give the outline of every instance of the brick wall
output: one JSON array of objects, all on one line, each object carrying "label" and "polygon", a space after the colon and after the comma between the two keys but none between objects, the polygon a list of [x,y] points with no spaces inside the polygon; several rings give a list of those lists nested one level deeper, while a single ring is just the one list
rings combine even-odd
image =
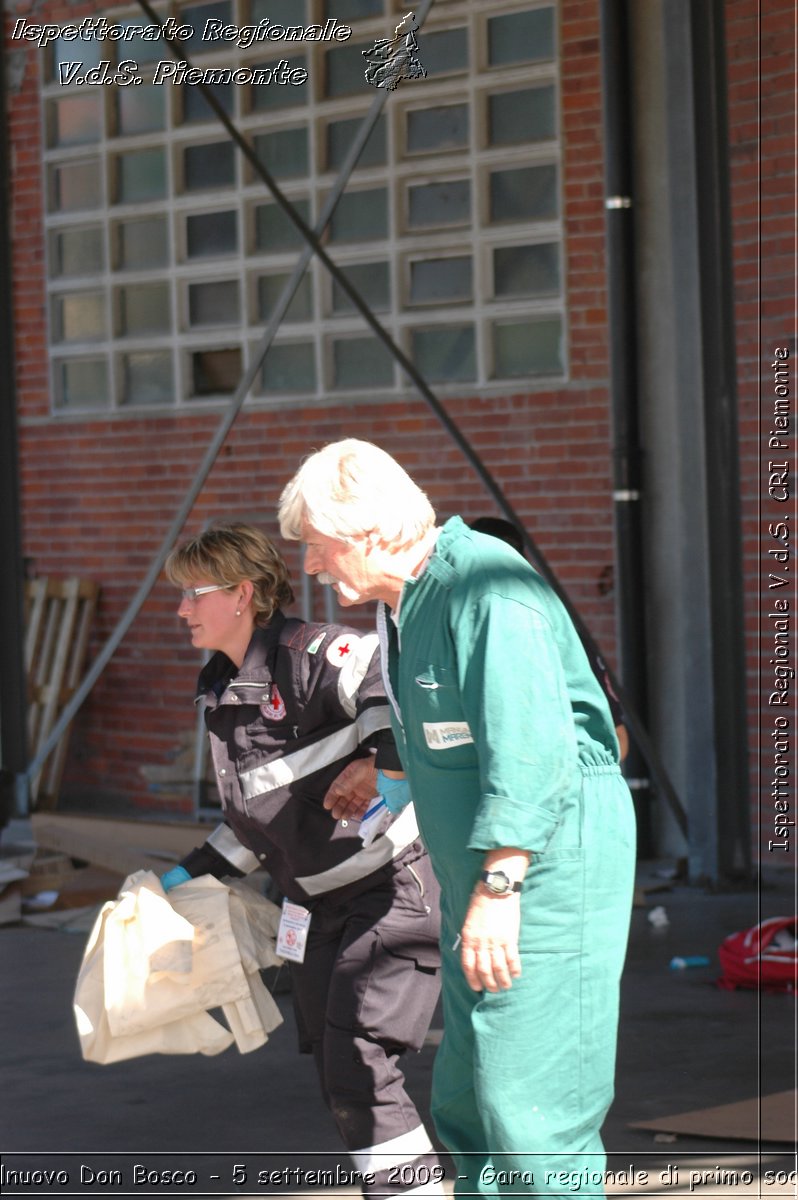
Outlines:
[{"label": "brick wall", "polygon": [[[796,83],[794,50],[795,6],[777,0],[761,5],[751,0],[734,0],[726,5],[730,144],[741,469],[742,475],[744,555],[752,777],[752,823],[754,843],[762,846],[762,862],[778,866],[779,857],[766,849],[773,832],[771,733],[774,711],[768,704],[772,632],[763,619],[760,644],[760,616],[767,611],[762,602],[769,522],[795,511],[795,503],[777,504],[767,498],[767,439],[773,412],[773,352],[777,346],[790,350],[791,395],[795,395],[795,152],[794,129]],[[795,584],[780,593],[791,592],[790,609],[794,610]],[[786,455],[795,464],[794,450]]]},{"label": "brick wall", "polygon": [[[51,417],[45,339],[45,293],[38,76],[41,51],[15,43],[9,56],[14,80],[9,101],[14,188],[13,237],[25,548],[37,573],[82,574],[99,580],[102,590],[91,650],[94,655],[117,622],[154,554],[216,427],[218,412],[88,420]],[[599,65],[599,25],[597,0],[564,0],[561,6],[563,173],[570,380],[561,389],[521,392],[489,399],[465,394],[445,404],[508,495],[611,660],[614,652],[614,599],[604,586],[612,554]],[[762,17],[760,46],[756,0],[729,0],[727,7],[732,185],[746,564],[751,708],[758,711],[757,569],[762,548],[757,503],[761,462],[757,383],[767,376],[764,348],[787,337],[792,302],[790,237],[793,188],[792,157],[792,5],[771,3]],[[176,620],[174,591],[163,581],[157,585],[75,723],[66,782],[68,793],[89,800],[100,796],[158,808],[186,807],[187,795],[154,791],[139,768],[167,763],[194,728],[191,700],[197,660]],[[428,492],[442,517],[457,510],[470,518],[493,509],[478,480],[421,400],[410,394],[405,402],[245,412],[238,420],[187,524],[191,533],[211,517],[256,511],[272,514],[282,485],[309,448],[348,434],[375,440],[400,460]],[[77,20],[97,6],[35,5],[35,19]],[[33,6],[17,4],[8,19],[34,15]],[[758,223],[756,191],[762,171],[762,228]],[[757,125],[757,99],[761,82],[762,123]],[[296,548],[286,553],[297,577]],[[760,311],[757,270],[760,264],[763,284]],[[346,616],[364,626],[368,613]]]},{"label": "brick wall", "polygon": [[[36,574],[83,574],[98,580],[102,589],[91,650],[93,656],[113,629],[157,549],[217,423],[213,413],[92,420],[50,417],[45,337],[45,290],[38,84],[41,51],[14,43],[12,53],[25,74],[10,97],[15,203],[13,228],[25,551]],[[587,0],[563,5],[563,75],[564,173],[571,380],[564,388],[485,399],[466,395],[447,402],[447,408],[497,478],[611,659],[614,646],[613,599],[605,587],[612,556],[607,397],[607,348],[604,301],[598,21],[597,5]],[[197,661],[174,614],[175,592],[163,581],[158,584],[75,722],[65,786],[67,794],[90,800],[101,796],[145,806],[186,808],[187,795],[165,794],[148,786],[140,767],[167,763],[195,727],[191,702]],[[310,448],[349,434],[376,441],[397,457],[427,490],[442,517],[456,511],[472,518],[494,507],[462,456],[420,399],[411,394],[404,403],[247,412],[239,418],[188,522],[187,533],[199,529],[208,518],[259,510],[272,516],[281,487]],[[21,3],[11,17],[76,21],[98,7],[53,4],[32,9]],[[292,547],[287,555],[297,578],[299,557]],[[361,626],[369,623],[367,612],[346,617]]]}]

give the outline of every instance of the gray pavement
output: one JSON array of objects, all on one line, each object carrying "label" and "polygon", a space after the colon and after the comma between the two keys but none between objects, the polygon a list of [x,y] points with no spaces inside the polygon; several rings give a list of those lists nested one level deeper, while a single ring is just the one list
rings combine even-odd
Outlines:
[{"label": "gray pavement", "polygon": [[[360,1194],[347,1185],[348,1158],[340,1151],[333,1125],[319,1097],[312,1061],[296,1053],[289,995],[276,996],[286,1019],[263,1049],[245,1056],[232,1049],[214,1058],[154,1056],[106,1067],[82,1062],[71,1009],[72,993],[86,935],[15,925],[0,927],[0,1106],[0,1137],[4,1170],[56,1172],[25,1183],[0,1175],[3,1195],[185,1195]],[[666,1143],[650,1131],[630,1128],[629,1122],[746,1099],[795,1087],[795,998],[716,989],[717,947],[725,935],[765,917],[795,912],[794,879],[785,873],[768,878],[767,886],[717,894],[682,885],[650,898],[649,905],[664,904],[670,923],[663,931],[653,928],[644,909],[635,909],[624,983],[616,1099],[603,1131],[618,1185],[609,1194],[795,1196],[795,1154],[790,1144],[681,1136]],[[406,1062],[409,1087],[425,1117],[440,1019],[423,1049]],[[712,966],[674,973],[668,964],[673,955],[707,954]],[[162,1183],[151,1172],[197,1172],[197,1179]],[[309,1171],[332,1171],[332,1182],[318,1187]]]}]

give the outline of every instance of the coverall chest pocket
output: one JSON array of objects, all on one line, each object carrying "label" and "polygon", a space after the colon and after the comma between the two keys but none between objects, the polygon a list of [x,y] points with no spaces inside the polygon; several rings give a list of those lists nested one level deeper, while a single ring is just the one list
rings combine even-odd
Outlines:
[{"label": "coverall chest pocket", "polygon": [[426,662],[418,662],[415,667],[412,685],[412,708],[414,733],[421,743],[427,761],[432,765],[446,768],[474,766],[476,760],[472,732],[465,718],[454,670]]}]

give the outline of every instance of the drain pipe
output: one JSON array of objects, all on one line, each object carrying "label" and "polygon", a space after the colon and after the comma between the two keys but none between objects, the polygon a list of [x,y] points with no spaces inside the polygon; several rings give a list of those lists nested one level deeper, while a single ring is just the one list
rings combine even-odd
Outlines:
[{"label": "drain pipe", "polygon": [[[647,726],[647,683],[642,522],[641,517],[642,455],[640,444],[634,262],[634,230],[631,101],[628,18],[626,0],[600,0],[600,10],[605,189],[605,212],[612,437],[613,445],[613,490],[616,555],[615,597],[619,632],[619,669],[624,691],[643,724]],[[645,859],[653,854],[651,784],[645,762],[636,743],[632,726],[630,751],[624,769],[633,794],[638,824],[638,854]]]},{"label": "drain pipe", "polygon": [[[10,218],[10,196],[8,130],[6,106],[7,90],[7,54],[4,43],[0,40],[0,552],[4,566],[0,583],[0,716],[0,830],[16,810],[25,790],[25,771],[27,764],[27,734],[26,725],[27,691],[23,657],[24,633],[23,604],[23,561],[21,539],[21,511],[19,489],[18,438],[15,384]],[[0,1],[0,37],[5,32],[5,5]]]}]

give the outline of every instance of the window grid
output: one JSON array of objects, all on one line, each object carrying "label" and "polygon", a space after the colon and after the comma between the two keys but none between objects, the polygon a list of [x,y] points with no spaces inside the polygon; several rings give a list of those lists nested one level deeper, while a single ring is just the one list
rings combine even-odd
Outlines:
[{"label": "window grid", "polygon": [[[470,326],[474,349],[474,378],[467,382],[457,375],[436,380],[436,389],[497,391],[503,378],[517,386],[518,373],[502,376],[496,350],[507,343],[506,327],[536,320],[561,323],[559,363],[541,374],[530,368],[530,380],[565,376],[561,177],[557,113],[552,140],[489,145],[489,96],[538,86],[558,88],[558,52],[551,60],[492,65],[488,61],[488,21],[498,16],[552,8],[551,0],[483,7],[474,0],[444,0],[419,36],[421,62],[427,35],[466,28],[470,68],[400,85],[384,106],[386,163],[356,168],[344,194],[386,188],[388,237],[367,241],[324,241],[339,268],[376,261],[388,263],[390,310],[377,315],[407,355],[438,329],[442,347],[451,343],[451,331]],[[181,187],[184,149],[218,143],[227,138],[209,109],[208,121],[182,123],[181,86],[164,85],[166,129],[120,135],[114,133],[117,87],[99,89],[103,113],[97,142],[47,146],[46,171],[94,159],[101,165],[97,208],[60,211],[51,196],[46,219],[51,256],[61,232],[90,228],[101,229],[104,269],[90,274],[59,274],[52,258],[49,278],[51,315],[62,296],[94,290],[104,294],[106,339],[83,344],[50,339],[56,409],[80,410],[81,404],[63,395],[61,381],[68,363],[86,363],[82,378],[108,379],[108,398],[86,397],[86,409],[138,407],[124,392],[124,378],[132,373],[130,355],[151,355],[170,366],[169,393],[177,405],[223,398],[229,392],[195,394],[196,354],[237,351],[244,370],[267,323],[258,313],[258,277],[290,273],[300,252],[295,248],[266,250],[255,245],[255,210],[275,202],[236,149],[233,184],[197,191]],[[309,78],[297,90],[297,103],[254,109],[247,87],[234,87],[232,119],[252,144],[256,136],[291,128],[306,128],[309,175],[280,180],[290,200],[308,199],[312,226],[338,173],[325,163],[327,127],[332,122],[363,119],[376,93],[364,82],[361,91],[328,100],[324,93],[326,43],[261,43],[238,51],[229,44],[200,56],[198,66],[238,67],[303,57]],[[313,391],[265,393],[257,381],[251,393],[258,403],[296,403],[364,396],[359,385],[335,387],[335,342],[373,335],[357,312],[333,308],[333,280],[315,258],[308,267],[313,295],[310,318],[283,322],[274,345],[312,345],[316,385]],[[491,173],[552,166],[557,174],[557,210],[538,220],[512,220],[490,224]],[[493,278],[494,248],[548,244],[560,246],[558,293],[498,295]],[[456,258],[471,255],[472,297],[427,303],[411,299],[411,263],[420,259]],[[468,182],[471,214],[467,222],[411,228],[408,212],[410,189],[439,185],[446,179]],[[469,145],[407,151],[407,114],[425,108],[443,109],[466,105]],[[126,334],[117,316],[119,289],[145,283],[165,283],[171,327],[158,334]],[[165,154],[165,197],[125,203],[114,193],[118,155],[161,148]],[[120,223],[147,217],[166,218],[167,261],[163,268],[118,266]],[[190,285],[236,280],[240,318],[231,323],[191,327],[188,298]],[[186,218],[216,212],[236,213],[237,251],[188,257]],[[380,16],[353,21],[349,46],[381,37],[404,5],[397,0]],[[86,92],[51,81],[43,87],[43,121],[52,129],[52,102]],[[395,398],[408,390],[398,366],[392,380],[369,389],[369,396]],[[250,19],[247,0],[234,0],[231,20],[242,26]],[[322,0],[307,0],[305,23],[321,22]],[[107,15],[110,22],[141,21],[139,14]],[[93,48],[93,42],[57,48],[59,57],[69,60],[72,46]],[[102,57],[113,57],[114,44],[105,44]],[[123,48],[119,57],[133,57],[134,51]]]}]

